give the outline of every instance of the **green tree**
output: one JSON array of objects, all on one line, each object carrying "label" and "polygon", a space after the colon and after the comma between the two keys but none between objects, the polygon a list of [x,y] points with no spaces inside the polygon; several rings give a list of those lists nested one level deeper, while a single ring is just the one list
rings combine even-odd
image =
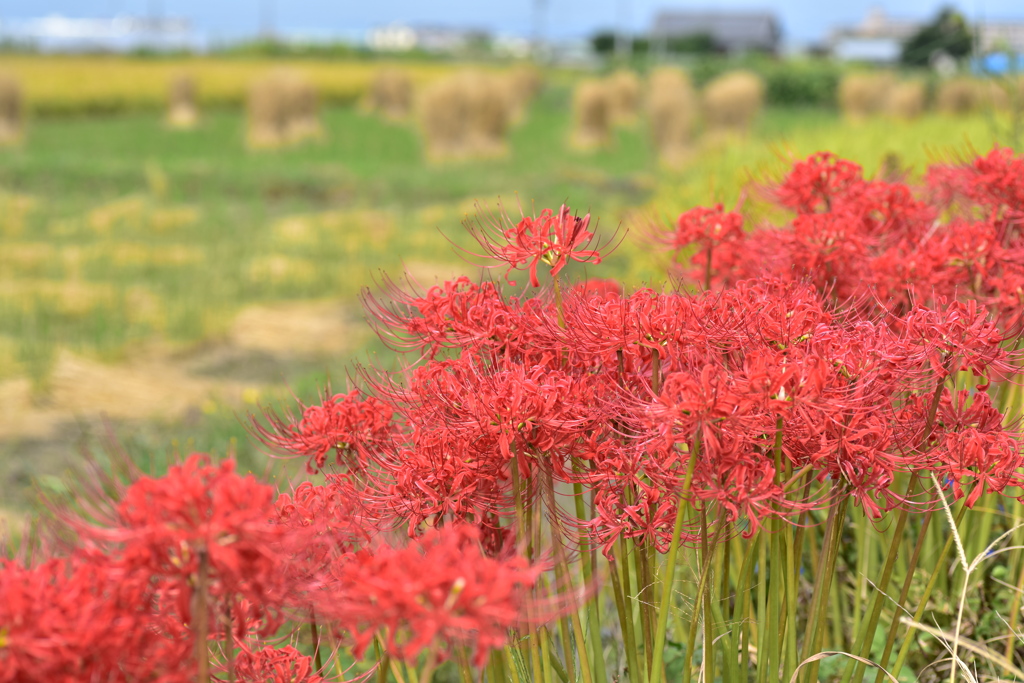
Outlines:
[{"label": "green tree", "polygon": [[942,8],[934,20],[920,29],[917,33],[909,38],[902,48],[901,61],[908,66],[928,66],[934,53],[943,52],[957,59],[962,59],[971,53],[973,44],[971,32],[966,20],[961,13],[950,7]]}]

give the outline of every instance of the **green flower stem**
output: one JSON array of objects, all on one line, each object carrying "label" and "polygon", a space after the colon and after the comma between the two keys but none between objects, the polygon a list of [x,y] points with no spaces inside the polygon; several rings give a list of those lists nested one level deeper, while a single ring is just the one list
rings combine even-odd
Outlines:
[{"label": "green flower stem", "polygon": [[[611,581],[621,630],[622,630],[629,674],[629,680],[635,683],[639,683],[644,680],[640,675],[639,658],[633,628],[632,610],[626,602],[626,593],[623,589],[622,576],[623,562],[618,561],[618,556],[610,562],[612,573]],[[620,555],[623,551],[623,545],[620,541],[616,549]]]},{"label": "green flower stem", "polygon": [[[914,615],[913,621],[920,623],[932,592],[939,577],[945,574],[943,570],[946,559],[952,549],[954,541],[952,532],[951,533],[936,561],[927,585],[919,599],[919,603]],[[896,672],[901,671],[914,641],[913,637],[914,627],[908,626],[908,630],[904,635],[902,645],[892,670]],[[958,528],[968,508],[962,505],[954,521]]]},{"label": "green flower stem", "polygon": [[637,586],[636,594],[639,608],[641,623],[641,632],[643,637],[645,662],[648,672],[653,672],[652,643],[654,632],[651,600],[649,596],[649,592],[653,585],[652,573],[648,564],[646,550],[641,544],[634,542],[632,555]]},{"label": "green flower stem", "polygon": [[768,562],[768,547],[771,539],[765,538],[766,534],[762,527],[758,549],[757,576],[757,635],[756,639],[757,653],[757,683],[767,683],[768,667],[766,659],[762,654],[766,649],[768,621],[767,614],[767,592],[768,586],[766,577]]},{"label": "green flower stem", "polygon": [[[876,584],[872,599],[871,610],[867,621],[863,623],[854,646],[853,653],[863,658],[870,656],[870,648],[884,602],[887,598],[885,596],[893,571],[909,513],[907,508],[903,507],[899,512],[880,579]],[[866,664],[850,658],[840,683],[848,683],[854,679],[861,681]],[[917,484],[917,475],[913,474],[907,488],[906,498],[912,498]]]},{"label": "green flower stem", "polygon": [[677,512],[673,529],[673,535],[667,555],[665,577],[662,583],[661,599],[658,614],[658,619],[654,637],[650,682],[655,683],[662,680],[663,658],[669,613],[671,609],[680,536],[687,506],[694,471],[700,448],[700,436],[698,431],[691,451],[683,484],[677,503]]},{"label": "green flower stem", "polygon": [[[696,641],[696,635],[700,621],[698,617],[699,606],[705,604],[706,592],[708,587],[713,557],[710,552],[703,552],[702,567],[694,603],[694,614],[690,624],[683,668],[683,683],[689,683],[692,675],[692,662]],[[713,665],[713,652],[711,640],[707,636],[709,631],[705,630],[705,636],[707,640],[705,649],[703,653],[703,660],[707,679],[712,681]],[[714,620],[710,611],[704,613],[705,629],[713,629],[713,624],[709,625],[706,623]],[[724,525],[720,523],[711,546],[716,546],[722,529]]]},{"label": "green flower stem", "polygon": [[[826,524],[826,532],[823,540],[814,589],[801,659],[806,659],[819,651],[825,628],[826,617],[839,546],[841,542],[848,498],[847,491],[840,489],[839,502],[831,506]],[[804,682],[811,683],[817,681],[819,662],[814,660],[805,669]]]},{"label": "green flower stem", "polygon": [[[579,647],[585,647],[585,638],[579,616],[579,612],[575,605],[575,593],[570,568],[564,552],[562,537],[563,533],[558,517],[557,502],[555,498],[553,475],[546,470],[543,474],[545,492],[547,496],[550,515],[551,537],[556,563],[556,579],[560,581],[559,590],[567,591],[574,603],[569,615],[576,641]],[[564,616],[560,619],[566,660],[565,666],[571,680],[575,680],[574,666],[568,625]],[[584,650],[583,656],[579,658],[583,683],[593,683],[589,661]]]},{"label": "green flower stem", "polygon": [[750,589],[754,564],[753,560],[762,539],[759,532],[755,537],[752,545],[744,554],[739,576],[739,582],[735,595],[735,599],[732,616],[732,643],[739,643],[739,669],[746,672],[749,668],[749,628],[746,621],[748,615],[751,602],[748,596]]},{"label": "green flower stem", "polygon": [[[548,631],[546,627],[542,626],[538,631],[541,651],[543,683],[553,683],[554,676],[552,666],[553,655],[550,650],[550,640]],[[567,680],[562,676],[563,683]]]},{"label": "green flower stem", "polygon": [[929,510],[925,514],[917,534],[917,540],[908,565],[908,570],[905,576],[898,601],[888,633],[882,656],[878,662],[879,668],[876,675],[876,683],[881,683],[883,675],[882,671],[888,666],[888,662],[900,623],[900,614],[907,599],[912,585],[915,572],[926,538],[926,533],[929,526],[933,512]]},{"label": "green flower stem", "polygon": [[[606,683],[607,678],[601,634],[601,622],[599,592],[593,577],[597,558],[595,549],[590,546],[588,534],[582,527],[579,532],[580,564],[587,600],[588,630],[592,661],[592,672],[596,683]],[[574,482],[573,488],[577,518],[581,521],[588,521],[591,517],[587,515],[582,486],[579,482]],[[573,459],[572,466],[574,474],[579,474],[579,463]]]}]

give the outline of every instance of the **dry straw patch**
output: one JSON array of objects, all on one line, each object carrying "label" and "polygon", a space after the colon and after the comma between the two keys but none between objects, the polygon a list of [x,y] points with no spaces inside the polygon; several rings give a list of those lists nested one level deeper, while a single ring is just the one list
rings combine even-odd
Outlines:
[{"label": "dry straw patch", "polygon": [[620,126],[627,126],[635,124],[639,112],[641,100],[641,82],[636,73],[630,70],[622,69],[612,74],[607,81],[608,95],[610,102],[612,124]]},{"label": "dry straw patch", "polygon": [[25,112],[24,99],[20,81],[9,73],[1,73],[0,78],[0,145],[9,145],[18,143],[23,137],[25,125]]},{"label": "dry straw patch", "polygon": [[761,78],[750,71],[738,70],[721,75],[706,85],[703,94],[703,107],[708,127],[714,130],[743,132],[748,131],[763,106],[765,87]]},{"label": "dry straw patch", "polygon": [[924,83],[920,81],[905,81],[894,85],[887,94],[885,105],[885,112],[891,117],[903,120],[913,120],[920,117],[924,112],[926,104],[926,88]]},{"label": "dry straw patch", "polygon": [[513,124],[517,124],[523,121],[529,106],[543,88],[543,75],[539,69],[531,65],[521,64],[512,68],[506,75],[503,82],[506,89],[506,96],[510,109],[510,119]]},{"label": "dry straw patch", "polygon": [[840,83],[837,95],[840,108],[844,115],[852,120],[859,121],[885,112],[894,83],[894,77],[888,73],[853,73],[845,76]]},{"label": "dry straw patch", "polygon": [[503,85],[503,76],[468,69],[438,81],[424,89],[418,101],[419,124],[426,144],[428,158],[435,161],[450,159],[499,156],[507,152],[507,132],[511,122],[512,111],[507,88]]},{"label": "dry straw patch", "polygon": [[943,82],[939,85],[936,95],[936,107],[940,112],[951,115],[960,116],[971,114],[979,109],[983,101],[985,93],[982,84],[972,79],[964,78],[955,78]]},{"label": "dry straw patch", "polygon": [[293,69],[277,69],[267,74],[252,84],[247,103],[248,128],[246,141],[251,149],[271,149],[319,137],[323,134],[318,115],[318,98],[314,87],[302,73]]},{"label": "dry straw patch", "polygon": [[697,97],[688,75],[683,70],[672,68],[661,68],[651,74],[647,99],[647,106],[652,142],[662,162],[670,166],[677,166],[684,161],[692,144],[698,109]]},{"label": "dry straw patch", "polygon": [[612,108],[611,97],[607,82],[594,79],[582,81],[574,90],[573,105],[573,128],[570,142],[573,147],[586,151],[605,146],[610,142]]},{"label": "dry straw patch", "polygon": [[255,306],[244,309],[235,319],[229,332],[229,339],[232,345],[242,349],[271,353],[277,355],[336,355],[353,350],[364,338],[364,326],[351,326],[347,308],[334,302],[293,303],[272,306]]},{"label": "dry straw patch", "polygon": [[368,110],[392,120],[404,120],[411,114],[414,100],[414,86],[411,78],[406,70],[394,67],[385,67],[376,71],[370,84],[365,100],[365,106]]},{"label": "dry straw patch", "polygon": [[197,125],[199,118],[196,87],[195,79],[189,74],[176,74],[170,82],[169,89],[167,123],[172,129],[191,129]]}]

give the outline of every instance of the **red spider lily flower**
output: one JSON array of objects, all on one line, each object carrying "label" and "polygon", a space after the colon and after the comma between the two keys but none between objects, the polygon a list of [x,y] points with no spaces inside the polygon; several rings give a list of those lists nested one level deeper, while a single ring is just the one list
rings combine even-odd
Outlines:
[{"label": "red spider lily flower", "polygon": [[955,498],[963,498],[970,483],[970,492],[964,502],[971,508],[986,491],[1000,493],[1009,487],[1024,486],[1024,475],[1020,471],[1024,463],[1019,434],[1004,428],[1005,416],[993,406],[987,393],[980,391],[972,393],[962,390],[957,393],[955,403],[948,391],[944,392],[936,418],[935,437],[936,446],[932,452],[938,469],[951,479]]},{"label": "red spider lily flower", "polygon": [[603,299],[620,297],[623,293],[621,284],[614,280],[602,279],[589,279],[577,285],[573,288],[574,292],[585,297],[590,296],[598,297]]},{"label": "red spider lily flower", "polygon": [[861,166],[836,157],[828,152],[817,152],[804,161],[795,163],[792,169],[774,193],[780,204],[802,214],[813,213],[821,207],[830,210],[835,197],[843,195],[863,182]]},{"label": "red spider lily flower", "polygon": [[282,547],[291,559],[292,569],[315,579],[316,573],[329,565],[335,558],[351,553],[370,539],[375,530],[363,500],[348,478],[341,475],[327,475],[327,482],[319,486],[309,482],[301,482],[291,494],[281,494],[277,500],[277,522],[288,529]]},{"label": "red spider lily flower", "polygon": [[153,612],[154,588],[148,577],[125,573],[102,559],[76,556],[72,558],[51,559],[29,568],[11,560],[0,560],[0,683],[78,683],[82,681],[106,681],[122,683],[144,680],[160,683],[184,683],[195,680],[194,640],[169,636],[166,621]]},{"label": "red spider lily flower", "polygon": [[237,681],[241,683],[323,683],[325,679],[316,672],[311,657],[302,654],[291,645],[280,649],[266,647],[255,652],[242,648],[234,662],[234,673]]},{"label": "red spider lily flower", "polygon": [[263,426],[255,416],[250,416],[255,434],[266,445],[294,456],[308,458],[307,469],[311,474],[323,469],[328,451],[335,450],[337,464],[345,466],[348,472],[361,473],[370,454],[390,439],[394,431],[391,408],[373,396],[363,397],[358,389],[345,394],[330,395],[329,389],[324,392],[320,405],[306,406],[299,402],[303,414],[297,421],[290,416],[282,418],[268,411],[264,414],[270,426]]},{"label": "red spider lily flower", "polygon": [[442,653],[456,647],[473,648],[475,664],[483,666],[490,652],[507,644],[509,630],[525,618],[529,590],[535,585],[542,570],[518,556],[501,559],[488,558],[480,548],[479,530],[467,525],[453,525],[427,533],[404,548],[381,546],[336,563],[332,582],[324,588],[323,612],[339,620],[354,637],[355,656],[359,657],[376,635],[383,637],[390,656],[412,661],[425,649]]},{"label": "red spider lily flower", "polygon": [[182,621],[190,622],[192,587],[203,551],[208,556],[209,600],[231,603],[238,597],[248,599],[264,620],[264,628],[273,630],[277,623],[277,612],[289,597],[290,590],[281,543],[288,529],[275,523],[274,490],[251,476],[236,475],[231,459],[212,466],[208,455],[194,453],[182,464],[171,467],[166,475],[160,478],[142,477],[128,487],[111,517],[94,526],[83,520],[70,520],[87,547],[109,555],[113,563],[129,572],[141,572],[164,583],[169,596],[175,596],[177,613]]},{"label": "red spider lily flower", "polygon": [[1024,159],[1014,154],[1013,149],[996,147],[987,155],[976,159],[973,164],[975,174],[969,192],[978,202],[995,207],[1004,207],[1015,216],[1020,216],[1024,206]]},{"label": "red spider lily flower", "polygon": [[366,291],[363,295],[364,305],[372,322],[376,320],[378,334],[384,342],[399,351],[429,349],[429,357],[434,357],[441,349],[483,345],[490,340],[501,340],[511,312],[495,285],[489,282],[475,284],[467,277],[463,276],[430,288],[422,295],[407,293],[393,283],[388,283],[384,293],[389,302],[383,301]]},{"label": "red spider lily flower", "polygon": [[552,277],[556,277],[570,260],[599,264],[601,260],[600,249],[587,249],[595,235],[589,230],[590,214],[580,217],[572,215],[569,207],[563,204],[556,214],[552,209],[545,209],[536,217],[525,216],[517,223],[513,225],[508,217],[503,215],[495,218],[489,226],[468,226],[471,232],[485,251],[483,255],[505,262],[508,266],[506,278],[511,271],[524,267],[529,267],[531,286],[540,287],[537,269],[541,262],[549,266]]}]

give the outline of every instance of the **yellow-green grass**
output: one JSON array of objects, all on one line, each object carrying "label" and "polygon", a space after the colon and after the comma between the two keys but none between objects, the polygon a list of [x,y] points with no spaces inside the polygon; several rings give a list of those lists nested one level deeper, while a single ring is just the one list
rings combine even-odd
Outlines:
[{"label": "yellow-green grass", "polygon": [[[233,59],[206,57],[158,60],[115,56],[29,56],[13,55],[0,57],[0,70],[18,78],[24,87],[27,105],[31,111],[42,113],[69,113],[106,112],[166,106],[170,82],[177,74],[189,74],[195,79],[200,106],[243,103],[250,84],[263,73],[281,64],[270,59]],[[335,60],[289,60],[287,64],[307,77],[325,102],[352,102],[365,93],[375,72],[388,63],[375,61]],[[428,81],[451,70],[452,66],[441,63],[415,62],[401,65],[416,83]]]}]

